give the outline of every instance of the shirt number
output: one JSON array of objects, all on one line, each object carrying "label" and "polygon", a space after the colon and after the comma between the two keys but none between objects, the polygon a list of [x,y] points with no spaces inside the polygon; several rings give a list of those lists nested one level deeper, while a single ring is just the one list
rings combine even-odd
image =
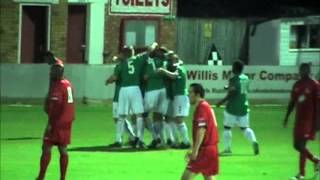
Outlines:
[{"label": "shirt number", "polygon": [[153,70],[157,70],[156,69],[155,63],[153,59],[149,58],[148,60],[148,64],[151,64],[153,69]]},{"label": "shirt number", "polygon": [[128,61],[128,73],[130,74],[134,74],[135,70],[133,63],[133,61]]},{"label": "shirt number", "polygon": [[73,103],[73,96],[71,87],[67,87],[68,98],[67,102],[69,103]]}]

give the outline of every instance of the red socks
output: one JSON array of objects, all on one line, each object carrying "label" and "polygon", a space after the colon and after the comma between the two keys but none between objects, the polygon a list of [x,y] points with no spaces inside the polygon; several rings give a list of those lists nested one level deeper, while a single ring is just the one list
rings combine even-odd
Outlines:
[{"label": "red socks", "polygon": [[65,180],[66,173],[68,164],[68,155],[66,154],[61,154],[60,157],[60,170],[61,178],[59,179],[64,180]]},{"label": "red socks", "polygon": [[299,174],[303,176],[305,176],[305,171],[306,157],[305,153],[300,153],[299,166],[299,171],[300,173]]},{"label": "red socks", "polygon": [[300,151],[300,158],[299,165],[300,175],[304,176],[305,174],[305,169],[306,159],[308,159],[314,163],[319,163],[320,161],[320,159],[317,158],[310,153],[308,149],[304,149],[301,153]]},{"label": "red socks", "polygon": [[51,157],[51,153],[43,153],[41,157],[40,164],[40,171],[37,179],[39,180],[43,180],[47,169],[49,162],[50,164]]}]

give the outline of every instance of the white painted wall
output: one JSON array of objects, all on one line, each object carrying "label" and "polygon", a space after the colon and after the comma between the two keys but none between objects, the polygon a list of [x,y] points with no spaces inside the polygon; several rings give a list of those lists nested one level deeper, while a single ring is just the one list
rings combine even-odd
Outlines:
[{"label": "white painted wall", "polygon": [[280,38],[281,36],[280,45],[280,65],[297,65],[302,63],[303,62],[309,62],[313,64],[314,65],[320,65],[320,49],[311,51],[307,50],[290,50],[289,48],[290,36],[290,26],[293,25],[298,25],[311,23],[315,23],[320,24],[320,17],[319,17],[315,19],[317,20],[312,20],[312,22],[308,22],[311,20],[307,18],[285,19],[282,19],[280,27]]},{"label": "white painted wall", "polygon": [[104,39],[105,10],[105,6],[107,2],[107,0],[68,0],[69,3],[84,3],[88,5],[87,8],[88,8],[87,15],[87,21],[86,46],[86,59],[89,65],[90,64],[103,64]]},{"label": "white painted wall", "polygon": [[279,20],[272,20],[274,21],[269,21],[258,25],[254,36],[250,36],[249,51],[249,56],[250,60],[249,61],[250,65],[279,65],[279,56],[280,46],[279,48],[280,40],[280,25],[281,21]]}]

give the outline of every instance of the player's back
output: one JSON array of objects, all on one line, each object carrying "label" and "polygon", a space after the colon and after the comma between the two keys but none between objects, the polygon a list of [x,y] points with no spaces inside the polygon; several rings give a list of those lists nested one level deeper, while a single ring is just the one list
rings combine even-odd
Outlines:
[{"label": "player's back", "polygon": [[172,87],[174,96],[181,95],[187,95],[186,82],[186,71],[182,65],[178,65],[176,70],[178,74],[177,78],[173,81],[173,83]]},{"label": "player's back", "polygon": [[146,74],[148,77],[146,90],[149,91],[164,88],[165,86],[165,84],[163,76],[156,72],[157,69],[164,66],[163,60],[159,58],[155,57],[156,58],[151,58],[149,57],[147,62],[146,73]]},{"label": "player's back", "polygon": [[121,87],[135,86],[139,86],[141,78],[140,78],[142,73],[144,61],[143,57],[137,56],[133,56],[123,61],[119,64],[119,68],[116,73],[117,73],[117,76],[120,76],[121,82]]},{"label": "player's back", "polygon": [[320,95],[319,84],[318,82],[310,78],[306,78],[308,79],[301,79],[297,81],[294,85],[292,95],[293,100],[296,102],[296,108],[297,106],[296,115],[296,123],[304,123],[307,121],[313,121],[317,112],[316,105],[317,107],[317,100],[318,99]]},{"label": "player's back", "polygon": [[208,102],[203,100],[204,101],[199,102],[198,106],[196,108],[193,119],[193,140],[195,140],[195,136],[197,132],[198,127],[202,125],[206,125],[206,131],[203,142],[202,141],[201,147],[203,147],[215,145],[218,143],[219,139],[217,123],[214,111],[213,110]]},{"label": "player's back", "polygon": [[228,113],[239,116],[242,116],[248,113],[249,103],[247,97],[248,92],[249,88],[249,77],[244,74],[239,74],[241,75],[236,75],[229,80],[229,88],[232,88],[233,92],[231,97],[228,101],[227,106],[226,108]]}]

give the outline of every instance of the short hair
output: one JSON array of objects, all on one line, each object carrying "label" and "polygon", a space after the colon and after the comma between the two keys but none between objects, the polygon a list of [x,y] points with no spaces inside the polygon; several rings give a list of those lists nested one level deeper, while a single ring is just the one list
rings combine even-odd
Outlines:
[{"label": "short hair", "polygon": [[232,65],[234,70],[237,72],[241,73],[243,71],[244,65],[242,61],[238,60],[237,60],[235,61],[234,61],[233,65]]},{"label": "short hair", "polygon": [[310,63],[301,63],[300,68],[300,69],[304,68],[302,69],[306,68],[310,69]]},{"label": "short hair", "polygon": [[195,94],[199,94],[201,98],[204,98],[205,96],[205,91],[202,85],[198,83],[192,83],[190,86]]},{"label": "short hair", "polygon": [[129,56],[129,57],[134,56],[134,50],[133,46],[127,46],[125,45],[122,49],[121,51],[124,55]]}]

